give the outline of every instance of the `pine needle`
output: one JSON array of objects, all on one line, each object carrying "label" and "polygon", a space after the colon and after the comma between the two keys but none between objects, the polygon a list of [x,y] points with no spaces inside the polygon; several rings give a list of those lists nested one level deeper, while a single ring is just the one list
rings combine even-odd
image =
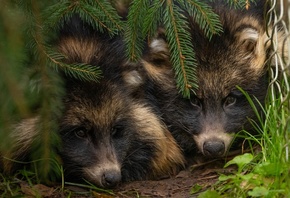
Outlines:
[{"label": "pine needle", "polygon": [[191,41],[190,33],[183,27],[188,27],[188,23],[185,17],[181,14],[182,10],[174,4],[172,0],[167,0],[166,8],[164,14],[164,20],[166,31],[166,37],[167,37],[171,54],[171,61],[173,65],[175,72],[177,81],[177,85],[180,90],[185,98],[190,98],[190,92],[192,89],[197,87],[197,80],[195,74],[195,69],[197,65],[193,48]]},{"label": "pine needle", "polygon": [[186,10],[187,12],[194,20],[200,27],[203,30],[206,37],[211,38],[213,34],[217,34],[223,31],[222,26],[220,22],[219,17],[216,13],[214,13],[211,7],[205,3],[197,0],[189,0],[184,2],[184,4],[180,4],[181,7],[182,5],[182,9]]},{"label": "pine needle", "polygon": [[125,40],[127,48],[127,54],[129,59],[133,61],[134,61],[138,60],[141,56],[143,49],[144,39],[142,36],[142,27],[143,21],[146,17],[147,10],[149,9],[149,1],[147,0],[140,0],[136,1],[132,1],[132,3],[129,10],[127,24],[125,34]]},{"label": "pine needle", "polygon": [[64,63],[60,60],[64,60],[65,58],[62,54],[54,52],[50,49],[46,49],[46,54],[49,60],[49,65],[57,71],[60,69],[67,75],[74,78],[84,81],[93,81],[98,82],[101,76],[101,71],[99,67],[83,63],[79,63],[69,64]]}]

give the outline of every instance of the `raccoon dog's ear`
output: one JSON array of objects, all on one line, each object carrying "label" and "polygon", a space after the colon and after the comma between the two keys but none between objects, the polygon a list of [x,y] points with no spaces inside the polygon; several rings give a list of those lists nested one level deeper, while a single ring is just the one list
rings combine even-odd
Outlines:
[{"label": "raccoon dog's ear", "polygon": [[174,78],[174,74],[170,60],[170,55],[168,45],[165,36],[164,30],[160,28],[156,37],[149,41],[141,62],[147,76],[150,80],[160,85],[165,86],[175,86]]},{"label": "raccoon dog's ear", "polygon": [[168,62],[170,58],[169,50],[165,35],[165,31],[163,28],[159,28],[156,36],[153,38],[148,42],[148,46],[146,46],[146,49],[144,53],[143,59],[148,62],[157,66],[166,65],[167,65]]},{"label": "raccoon dog's ear", "polygon": [[269,38],[268,37],[264,29],[261,25],[258,24],[257,20],[251,17],[247,19],[252,21],[253,26],[246,26],[238,31],[235,36],[237,40],[238,44],[237,46],[243,55],[243,59],[249,60],[251,63],[251,68],[255,70],[257,72],[262,72],[264,69],[264,64],[266,60],[268,50],[270,46]]},{"label": "raccoon dog's ear", "polygon": [[125,71],[122,72],[122,77],[125,83],[125,85],[130,89],[128,90],[134,91],[136,90],[143,85],[145,80],[141,73],[137,68],[133,66],[131,70]]},{"label": "raccoon dog's ear", "polygon": [[251,53],[256,53],[256,50],[262,50],[258,48],[263,46],[258,46],[259,39],[261,39],[258,31],[254,28],[248,27],[249,28],[245,28],[238,33],[238,37],[241,48],[246,52]]},{"label": "raccoon dog's ear", "polygon": [[[288,60],[288,54],[289,40],[283,31],[278,30],[276,33],[272,34],[273,29],[270,26],[268,29],[268,33],[262,28],[247,27],[241,30],[237,35],[240,48],[244,53],[249,55],[244,57],[246,59],[250,59],[252,63],[251,66],[254,69],[259,72],[264,70],[263,69],[267,58],[269,58],[269,53],[277,53],[286,63]],[[271,34],[275,42],[274,46],[271,46]],[[271,58],[271,65],[275,64]]]}]

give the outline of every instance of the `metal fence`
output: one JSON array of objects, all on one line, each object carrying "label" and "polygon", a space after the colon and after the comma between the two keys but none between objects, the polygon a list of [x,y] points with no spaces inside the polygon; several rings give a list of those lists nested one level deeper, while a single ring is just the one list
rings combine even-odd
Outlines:
[{"label": "metal fence", "polygon": [[[289,148],[290,126],[290,95],[290,84],[289,80],[290,68],[290,61],[288,57],[290,57],[290,51],[288,50],[290,46],[290,31],[289,27],[290,15],[290,4],[289,0],[269,0],[271,7],[267,14],[266,12],[267,22],[267,31],[270,38],[271,45],[274,52],[271,60],[273,64],[270,70],[270,74],[271,80],[270,86],[271,100],[272,100],[271,105],[280,105],[275,108],[279,111],[288,112],[283,117],[285,120],[286,126],[283,126],[285,130],[283,131],[285,132],[284,137],[286,138],[285,153],[285,158],[289,163]],[[284,32],[285,35],[282,40],[279,36],[279,32]],[[280,102],[276,103],[278,99]]]},{"label": "metal fence", "polygon": [[[272,78],[271,86],[271,90],[273,99],[276,99],[275,90],[279,89],[278,90],[281,95],[282,102],[287,101],[290,89],[289,88],[289,81],[288,83],[287,72],[289,75],[289,60],[285,57],[289,57],[289,51],[286,49],[289,45],[289,29],[288,18],[290,10],[288,4],[290,3],[286,0],[282,0],[278,1],[274,0],[270,0],[272,6],[266,16],[267,18],[268,35],[271,37],[271,45],[274,51],[274,53],[272,58],[273,66],[271,70],[271,80]],[[281,40],[278,32],[285,32],[285,38]],[[282,83],[284,79],[283,86]]]}]

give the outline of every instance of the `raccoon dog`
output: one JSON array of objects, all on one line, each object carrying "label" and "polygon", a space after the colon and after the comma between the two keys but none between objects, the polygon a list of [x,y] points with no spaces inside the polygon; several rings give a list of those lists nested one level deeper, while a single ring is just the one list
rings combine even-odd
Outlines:
[{"label": "raccoon dog", "polygon": [[255,114],[250,104],[245,96],[238,87],[247,92],[254,102],[259,112],[260,106],[257,101],[263,104],[265,99],[268,85],[266,62],[270,55],[269,40],[264,27],[264,22],[263,15],[265,4],[262,0],[256,4],[252,3],[249,10],[238,10],[230,8],[219,1],[215,1],[212,5],[215,12],[219,15],[223,28],[223,32],[219,35],[214,35],[211,40],[207,39],[204,35],[202,31],[192,18],[188,17],[189,28],[198,64],[197,70],[198,88],[192,92],[190,100],[182,98],[175,86],[174,75],[169,60],[168,48],[162,34],[151,42],[148,52],[144,57],[143,62],[144,67],[147,73],[148,84],[147,88],[151,99],[160,112],[173,135],[186,154],[193,151],[197,148],[204,156],[211,157],[220,157],[226,154],[233,140],[234,134],[242,130],[246,130],[250,132],[254,129],[248,119],[256,119]]},{"label": "raccoon dog", "polygon": [[[165,126],[155,114],[149,105],[142,99],[136,100],[131,97],[132,92],[138,87],[140,79],[137,72],[122,70],[124,65],[129,64],[126,60],[124,54],[124,46],[121,38],[110,38],[106,35],[95,31],[75,16],[64,26],[57,44],[58,49],[67,57],[67,63],[87,63],[101,68],[103,77],[99,82],[81,81],[65,77],[65,84],[66,94],[63,100],[64,106],[63,115],[59,121],[59,133],[62,144],[58,152],[62,160],[65,172],[65,179],[78,182],[85,179],[101,187],[112,187],[122,181],[127,181],[157,178],[166,175],[175,173],[183,166],[184,160],[181,150]],[[14,135],[17,142],[14,152],[14,158],[18,159],[26,155],[29,150],[29,146],[37,135],[36,124],[38,118],[25,120],[17,126]]]}]

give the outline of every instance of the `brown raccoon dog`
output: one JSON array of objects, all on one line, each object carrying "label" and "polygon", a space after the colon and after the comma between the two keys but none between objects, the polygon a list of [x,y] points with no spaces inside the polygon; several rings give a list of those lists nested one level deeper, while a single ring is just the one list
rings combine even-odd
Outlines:
[{"label": "brown raccoon dog", "polygon": [[[130,96],[139,84],[139,77],[136,71],[122,71],[122,66],[128,64],[124,55],[125,50],[121,37],[111,38],[94,30],[88,25],[80,21],[75,15],[71,20],[64,25],[57,43],[58,48],[67,58],[67,63],[87,63],[94,66],[100,66],[103,76],[98,83],[73,79],[64,76],[66,94],[63,100],[64,106],[63,114],[59,122],[59,133],[62,143],[58,152],[62,160],[66,180],[79,182],[83,179],[102,187],[113,187],[122,181],[127,181],[149,179],[155,179],[170,174],[174,174],[184,165],[184,159],[181,150],[168,130],[145,101],[141,99],[137,100]],[[22,121],[16,128],[13,134],[16,142],[14,158],[24,160],[31,144],[37,133],[36,124],[38,117]]]},{"label": "brown raccoon dog", "polygon": [[259,112],[261,109],[259,103],[263,105],[267,91],[268,83],[266,62],[270,55],[269,39],[265,31],[263,15],[265,5],[263,1],[252,3],[249,10],[239,10],[230,8],[219,1],[215,1],[212,5],[214,11],[219,15],[223,28],[223,32],[219,35],[214,35],[211,40],[205,37],[203,32],[191,17],[187,17],[193,45],[198,65],[197,69],[198,87],[191,95],[190,100],[183,98],[176,88],[176,84],[170,61],[167,45],[164,38],[164,35],[160,34],[159,38],[153,39],[143,60],[143,64],[147,74],[147,91],[152,102],[159,111],[169,129],[186,154],[195,152],[196,148],[200,152],[207,157],[220,157],[226,154],[233,140],[235,134],[242,130],[253,132],[253,127],[249,119],[257,120],[255,114],[250,104],[245,96],[238,88],[239,87],[250,95]]}]

